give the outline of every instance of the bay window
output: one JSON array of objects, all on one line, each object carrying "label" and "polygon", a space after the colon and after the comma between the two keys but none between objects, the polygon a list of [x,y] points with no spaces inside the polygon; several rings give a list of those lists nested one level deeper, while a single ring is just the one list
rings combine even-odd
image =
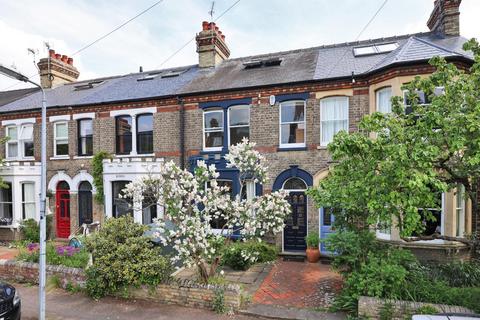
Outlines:
[{"label": "bay window", "polygon": [[137,150],[137,154],[144,154],[153,153],[153,114],[141,114],[136,117],[136,128]]},{"label": "bay window", "polygon": [[132,150],[132,116],[122,115],[124,116],[116,116],[116,154],[129,154]]},{"label": "bay window", "polygon": [[231,106],[228,111],[229,125],[229,145],[233,145],[237,144],[241,142],[243,138],[249,139],[250,125],[250,106],[246,105]]},{"label": "bay window", "polygon": [[288,101],[280,103],[279,107],[280,111],[280,147],[305,147],[306,144],[305,139],[305,120],[306,106],[305,101]]},{"label": "bay window", "polygon": [[89,156],[93,155],[93,119],[81,119],[77,121],[78,125],[78,156]]},{"label": "bay window", "polygon": [[223,110],[210,110],[208,111],[204,111],[203,116],[204,119],[203,124],[203,131],[204,129],[203,138],[203,149],[207,151],[217,151],[222,149],[224,136],[223,115]]},{"label": "bay window", "polygon": [[343,130],[348,131],[349,100],[346,96],[340,97],[331,97],[322,99],[320,103],[320,146],[326,146],[332,141],[335,134]]},{"label": "bay window", "polygon": [[54,125],[54,155],[55,157],[60,156],[68,156],[69,152],[68,131],[68,122],[64,121],[66,122],[55,122]]},{"label": "bay window", "polygon": [[13,221],[13,209],[12,184],[9,182],[5,182],[4,180],[5,187],[1,188],[0,189],[0,225],[11,225]]},{"label": "bay window", "polygon": [[386,87],[376,91],[376,110],[377,112],[386,113],[391,113],[392,111],[391,107],[392,88],[390,87]]},{"label": "bay window", "polygon": [[35,213],[35,187],[34,183],[30,182],[26,182],[21,184],[22,188],[22,217],[24,220],[29,219],[35,219],[36,214]]},{"label": "bay window", "polygon": [[118,218],[122,216],[127,215],[133,216],[133,209],[132,205],[133,205],[132,199],[128,198],[124,198],[122,190],[125,189],[126,185],[130,183],[130,181],[112,181],[112,217]]},{"label": "bay window", "polygon": [[459,237],[463,237],[465,232],[465,189],[463,185],[459,184],[457,185],[456,200],[456,236]]}]

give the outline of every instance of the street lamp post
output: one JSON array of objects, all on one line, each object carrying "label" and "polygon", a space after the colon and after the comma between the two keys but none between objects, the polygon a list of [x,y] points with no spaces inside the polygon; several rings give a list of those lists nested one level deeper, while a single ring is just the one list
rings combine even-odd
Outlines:
[{"label": "street lamp post", "polygon": [[42,93],[41,124],[41,183],[40,206],[40,254],[39,261],[40,265],[39,272],[39,320],[45,320],[45,295],[46,273],[46,98],[44,89],[38,84],[32,81],[27,77],[20,73],[4,66],[0,64],[0,73],[17,80],[30,83],[39,88]]}]

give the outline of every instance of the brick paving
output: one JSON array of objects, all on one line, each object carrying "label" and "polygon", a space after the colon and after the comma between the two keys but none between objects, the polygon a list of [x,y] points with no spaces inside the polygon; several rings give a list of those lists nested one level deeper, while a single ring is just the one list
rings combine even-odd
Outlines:
[{"label": "brick paving", "polygon": [[329,307],[335,295],[341,289],[342,283],[341,276],[331,270],[330,266],[324,264],[316,263],[285,261],[279,259],[252,298],[255,304],[275,305],[302,308],[325,308]]}]

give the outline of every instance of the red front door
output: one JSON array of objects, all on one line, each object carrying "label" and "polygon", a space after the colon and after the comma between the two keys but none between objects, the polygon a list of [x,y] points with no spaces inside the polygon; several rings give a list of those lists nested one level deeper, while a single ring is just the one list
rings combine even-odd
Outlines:
[{"label": "red front door", "polygon": [[56,234],[58,238],[68,238],[70,234],[70,199],[69,186],[65,181],[61,181],[57,186],[56,195]]}]

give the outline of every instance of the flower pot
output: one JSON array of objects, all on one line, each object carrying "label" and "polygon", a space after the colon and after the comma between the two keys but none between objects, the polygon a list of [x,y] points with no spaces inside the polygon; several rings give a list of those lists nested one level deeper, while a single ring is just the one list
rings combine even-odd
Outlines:
[{"label": "flower pot", "polygon": [[306,256],[308,261],[312,263],[314,263],[318,262],[320,258],[320,254],[319,249],[318,247],[314,248],[312,248],[308,247],[306,250]]}]

